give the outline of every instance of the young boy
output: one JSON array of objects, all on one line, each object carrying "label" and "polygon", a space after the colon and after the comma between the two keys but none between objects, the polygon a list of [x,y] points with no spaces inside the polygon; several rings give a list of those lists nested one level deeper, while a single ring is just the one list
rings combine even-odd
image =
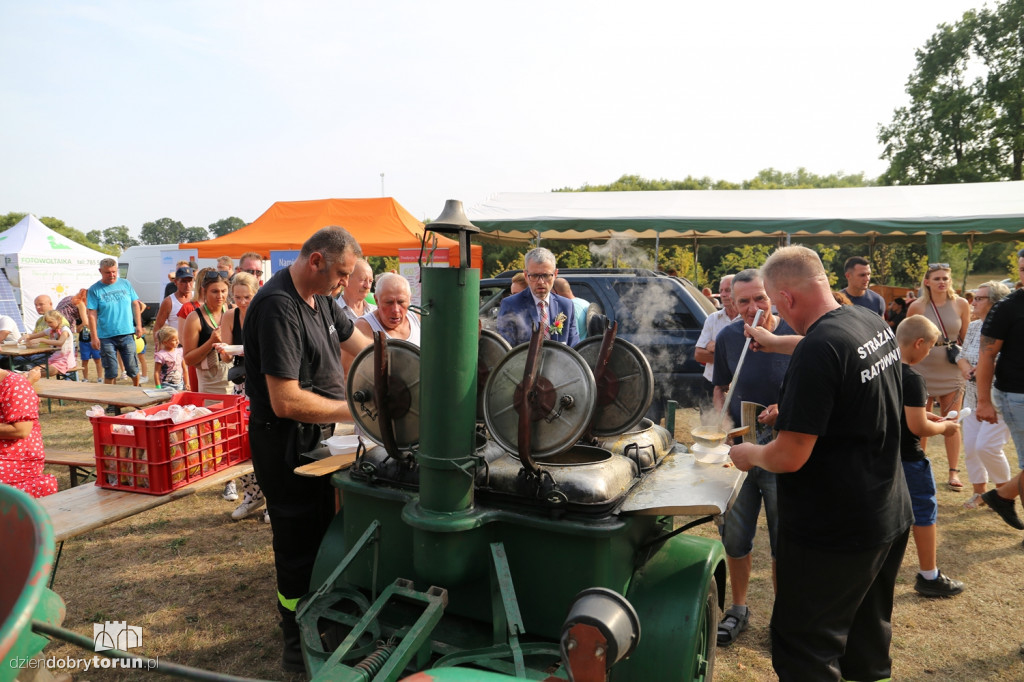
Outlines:
[{"label": "young boy", "polygon": [[921,447],[920,437],[955,434],[959,428],[958,421],[944,419],[926,411],[927,393],[923,377],[911,367],[925,358],[939,338],[939,329],[924,316],[916,315],[905,319],[897,326],[896,339],[901,352],[904,413],[901,420],[901,460],[913,507],[914,523],[912,529],[920,566],[914,587],[918,593],[927,597],[946,597],[961,594],[964,584],[941,573],[937,567],[937,534],[936,530],[937,512],[936,488],[929,461]]}]

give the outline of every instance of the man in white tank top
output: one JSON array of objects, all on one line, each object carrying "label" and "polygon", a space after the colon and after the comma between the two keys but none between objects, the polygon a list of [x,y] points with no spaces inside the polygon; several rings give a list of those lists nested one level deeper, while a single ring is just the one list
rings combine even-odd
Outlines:
[{"label": "man in white tank top", "polygon": [[188,302],[193,297],[194,271],[188,267],[180,267],[176,270],[175,279],[176,291],[162,301],[155,320],[153,330],[155,348],[160,348],[156,340],[156,332],[165,325],[178,329],[179,318],[178,313],[184,303]]}]

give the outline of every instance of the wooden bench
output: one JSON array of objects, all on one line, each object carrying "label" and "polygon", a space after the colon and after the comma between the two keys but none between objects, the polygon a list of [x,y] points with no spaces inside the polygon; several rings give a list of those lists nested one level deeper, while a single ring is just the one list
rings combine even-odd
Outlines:
[{"label": "wooden bench", "polygon": [[154,495],[101,488],[95,485],[86,485],[75,487],[37,499],[48,514],[53,525],[56,541],[61,543],[65,540],[179,499],[185,498],[212,487],[223,486],[226,482],[252,472],[253,468],[251,461],[245,461],[163,495]]},{"label": "wooden bench", "polygon": [[51,449],[47,448],[45,452],[45,465],[69,466],[71,488],[79,484],[80,475],[82,483],[91,477],[95,477],[96,462],[94,452],[86,452]]}]

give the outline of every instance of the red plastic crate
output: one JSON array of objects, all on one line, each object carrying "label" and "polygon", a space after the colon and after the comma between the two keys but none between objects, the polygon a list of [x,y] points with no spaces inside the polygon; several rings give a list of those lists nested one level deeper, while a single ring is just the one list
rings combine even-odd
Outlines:
[{"label": "red plastic crate", "polygon": [[[176,424],[171,419],[145,420],[111,416],[92,417],[97,471],[96,483],[99,487],[158,495],[165,494],[250,458],[243,416],[248,407],[246,398],[232,395],[183,392],[174,395],[170,402],[141,410],[151,415],[166,409],[172,404],[203,406],[211,410],[212,414]],[[116,433],[114,426],[132,426],[134,433]]]}]

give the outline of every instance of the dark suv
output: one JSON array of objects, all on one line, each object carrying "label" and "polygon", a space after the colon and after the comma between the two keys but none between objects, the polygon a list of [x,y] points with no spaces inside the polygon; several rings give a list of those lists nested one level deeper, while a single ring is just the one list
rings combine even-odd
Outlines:
[{"label": "dark suv", "polygon": [[[696,406],[709,399],[703,384],[703,367],[693,359],[695,346],[707,316],[715,310],[713,304],[688,280],[644,269],[560,269],[558,275],[569,281],[574,295],[592,303],[588,312],[588,335],[600,333],[600,315],[618,323],[618,336],[636,345],[650,362],[655,378],[655,398],[648,416],[658,420],[663,414],[665,400],[672,399],[687,407]],[[480,315],[484,328],[494,329],[501,300],[509,294],[510,281],[516,271],[507,271],[495,278],[481,280]]]}]

